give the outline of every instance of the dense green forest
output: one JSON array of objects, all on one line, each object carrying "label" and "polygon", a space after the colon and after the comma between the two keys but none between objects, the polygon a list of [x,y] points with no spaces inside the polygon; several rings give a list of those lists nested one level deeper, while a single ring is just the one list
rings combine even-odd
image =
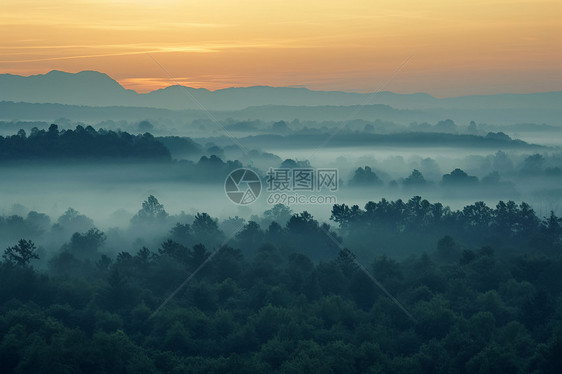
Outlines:
[{"label": "dense green forest", "polygon": [[[0,267],[0,361],[3,373],[158,373],[297,373],[308,372],[335,373],[557,373],[562,364],[562,220],[553,214],[539,218],[527,203],[500,202],[493,208],[479,202],[457,211],[422,199],[370,202],[363,208],[341,204],[332,207],[332,220],[338,224],[338,233],[306,212],[291,215],[279,205],[266,213],[261,225],[251,220],[229,241],[212,217],[202,212],[189,222],[171,217],[152,195],[130,223],[141,228],[165,222],[169,231],[160,245],[110,254],[102,250],[106,234],[94,228],[73,234],[59,250],[49,254],[37,250],[42,244],[22,237],[6,249]],[[20,228],[22,235],[48,218],[36,213],[25,218],[0,218],[0,229],[5,232]],[[377,256],[379,247],[396,248],[400,256]],[[66,222],[82,220],[88,228],[87,217],[68,211]],[[46,270],[33,267],[40,255],[49,257]],[[50,230],[64,234],[65,221],[60,219]],[[396,300],[391,299],[378,285],[388,291]]]},{"label": "dense green forest", "polygon": [[36,127],[32,128],[29,137],[22,128],[16,135],[4,137],[0,136],[0,161],[15,160],[91,159],[99,160],[121,158],[121,159],[166,160],[172,159],[168,149],[148,133],[141,135],[132,135],[126,132],[109,131],[101,129],[96,131],[93,127],[89,126],[84,127],[79,125],[73,130],[59,130],[57,124],[51,124],[48,130],[40,130]]}]

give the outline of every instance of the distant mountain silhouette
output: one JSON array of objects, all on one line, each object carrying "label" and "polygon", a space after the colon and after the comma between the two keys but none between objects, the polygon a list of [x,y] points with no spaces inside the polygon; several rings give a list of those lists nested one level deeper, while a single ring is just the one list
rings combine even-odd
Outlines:
[{"label": "distant mountain silhouette", "polygon": [[136,92],[124,89],[120,84],[105,74],[93,71],[85,71],[74,74],[55,70],[43,75],[35,75],[27,77],[8,74],[0,75],[0,97],[4,100],[19,102],[42,103],[53,103],[102,106],[117,103],[128,106],[134,103]]},{"label": "distant mountain silhouette", "polygon": [[[401,146],[424,147],[452,147],[459,148],[464,147],[476,149],[547,149],[542,146],[525,142],[520,140],[487,135],[482,136],[459,134],[404,132],[389,134],[345,133],[338,134],[338,136],[331,138],[329,144],[334,147],[371,146]],[[325,139],[331,136],[329,132],[324,133],[319,132],[312,134],[301,133],[284,136],[278,135],[256,135],[240,138],[239,141],[247,147],[253,147],[266,144],[270,147],[289,149],[293,148],[297,149],[309,146],[313,144],[321,145],[321,139]],[[219,144],[221,140],[214,138],[206,139]]]},{"label": "distant mountain silhouette", "polygon": [[439,99],[425,93],[407,94],[398,94],[390,92],[366,93],[357,93],[334,91],[315,91],[304,88],[256,86],[252,87],[235,87],[212,91],[175,85],[143,94],[123,88],[120,84],[105,74],[94,71],[83,71],[75,74],[58,71],[52,71],[46,74],[35,75],[27,77],[9,74],[0,74],[0,101],[39,103],[51,103],[94,106],[124,106],[147,107],[178,110],[193,109],[200,109],[199,103],[205,108],[211,110],[238,110],[253,106],[275,105],[280,106],[339,106],[383,104],[399,109],[460,109],[464,110],[487,109],[557,109],[562,101],[562,92],[466,96],[453,98]]},{"label": "distant mountain silhouette", "polygon": [[[387,105],[377,104],[373,105],[332,105],[304,106],[272,105],[252,106],[238,110],[215,110],[205,104],[214,117],[222,121],[228,119],[239,120],[258,119],[264,121],[291,121],[295,119],[317,121],[342,121],[358,119],[369,121],[379,120],[388,121],[407,126],[412,123],[433,123],[450,118],[460,125],[466,124],[473,120],[480,122],[498,125],[527,124],[511,129],[515,131],[521,131],[525,128],[530,129],[537,126],[531,123],[548,124],[552,126],[542,125],[545,131],[551,131],[559,127],[559,120],[562,116],[562,109],[528,109],[524,108],[502,109],[410,109],[397,109]],[[141,106],[96,106],[57,104],[43,104],[19,102],[0,101],[0,121],[47,121],[54,122],[62,118],[74,121],[82,121],[97,122],[105,120],[113,120],[140,121],[148,119],[159,120],[166,119],[182,121],[189,121],[208,118],[208,114],[199,109],[174,110]],[[494,131],[503,131],[500,126]]]}]

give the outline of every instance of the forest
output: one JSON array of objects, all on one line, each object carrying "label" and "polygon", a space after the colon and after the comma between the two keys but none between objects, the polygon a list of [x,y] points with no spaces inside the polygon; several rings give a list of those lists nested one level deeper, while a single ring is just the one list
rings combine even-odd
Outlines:
[{"label": "forest", "polygon": [[388,374],[562,374],[562,1],[425,1],[325,1],[49,0],[0,0],[0,374]]},{"label": "forest", "polygon": [[[0,365],[2,373],[460,373],[558,373],[562,363],[562,222],[560,208],[562,170],[558,126],[535,121],[552,118],[557,112],[548,100],[547,111],[512,108],[508,117],[504,110],[410,109],[385,105],[313,106],[268,105],[208,112],[190,109],[116,106],[95,107],[50,103],[1,102],[0,109],[0,272]],[[259,176],[264,190],[269,169],[337,169],[336,203],[293,206],[267,203],[267,194],[250,207],[231,204],[225,193],[225,177],[239,168],[249,168]],[[421,98],[388,95],[388,100],[413,100]]]},{"label": "forest", "polygon": [[149,133],[134,136],[126,132],[107,131],[102,129],[97,131],[91,126],[84,127],[79,124],[74,131],[70,129],[59,131],[57,124],[51,124],[47,130],[40,130],[36,127],[31,128],[29,138],[24,130],[20,129],[16,135],[4,137],[0,136],[0,161],[15,160],[30,160],[92,159],[99,160],[120,158],[125,159],[132,159],[171,160],[170,152]]},{"label": "forest", "polygon": [[[49,215],[31,211],[25,217],[16,215],[0,218],[1,235],[15,239],[4,251],[0,268],[0,359],[3,373],[101,373],[108,372],[185,373],[316,373],[557,373],[562,364],[562,220],[553,213],[540,218],[529,204],[499,201],[493,208],[480,201],[458,210],[415,196],[406,201],[369,201],[364,207],[335,204],[331,209],[332,225],[318,221],[307,211],[296,213],[278,204],[254,220],[221,221],[202,212],[193,216],[169,214],[155,196],[148,196],[123,232],[101,232],[90,218],[70,209],[53,224]],[[138,239],[120,249],[113,238],[122,236]],[[228,231],[229,225],[244,225],[234,236]],[[66,240],[52,251],[54,237]],[[379,248],[392,248],[392,255],[380,254]]]}]

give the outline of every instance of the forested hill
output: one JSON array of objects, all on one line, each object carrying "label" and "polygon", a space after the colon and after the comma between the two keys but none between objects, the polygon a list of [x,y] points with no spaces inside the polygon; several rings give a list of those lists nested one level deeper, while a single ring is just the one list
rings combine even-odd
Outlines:
[{"label": "forested hill", "polygon": [[90,126],[85,127],[78,125],[75,130],[59,130],[57,125],[52,124],[47,131],[34,128],[28,136],[24,130],[20,130],[16,135],[4,137],[0,136],[0,161],[17,160],[39,160],[84,159],[98,160],[109,159],[150,160],[155,161],[170,161],[171,157],[168,149],[150,134],[134,135],[124,132],[107,131],[102,129],[97,131]]},{"label": "forested hill", "polygon": [[[437,132],[423,132],[419,131],[407,132],[397,132],[389,134],[374,134],[363,132],[347,132],[341,131],[337,137],[330,138],[330,145],[343,147],[356,146],[398,146],[441,147],[445,146],[456,147],[519,149],[545,148],[539,145],[531,144],[517,139],[513,139],[501,131],[497,133],[490,132],[485,136],[466,134],[452,134]],[[317,132],[310,134],[303,130],[301,133],[284,136],[270,134],[249,136],[241,139],[242,144],[249,145],[266,143],[271,145],[297,148],[316,143],[318,138],[328,138],[331,134]]]},{"label": "forested hill", "polygon": [[[170,215],[153,195],[148,197],[126,231],[91,229],[70,234],[74,229],[85,230],[95,222],[71,208],[51,226],[49,216],[33,211],[26,217],[0,217],[0,232],[30,238],[13,240],[0,259],[0,363],[3,373],[311,373],[559,373],[562,366],[562,221],[553,214],[540,220],[529,205],[499,202],[495,209],[478,202],[458,212],[416,196],[408,201],[371,201],[363,208],[334,205],[331,218],[340,225],[341,238],[306,212],[292,215],[282,204],[263,214],[263,222],[270,222],[268,228],[251,220],[223,247],[225,235],[214,218],[203,212],[191,217]],[[373,252],[381,243],[379,235],[384,232],[396,242],[406,239],[414,244],[436,234],[431,252],[412,244],[409,258],[399,261],[383,255],[368,262],[358,258],[357,237]],[[157,245],[122,245],[110,251],[107,242],[136,232],[164,240]],[[45,234],[68,239],[59,249],[44,247],[53,242]],[[36,269],[33,264],[43,260],[47,269]],[[491,245],[466,245],[466,239]],[[382,292],[378,282],[394,297],[395,301]],[[399,302],[411,317],[402,311],[395,302]],[[37,232],[40,223],[46,232]]]}]

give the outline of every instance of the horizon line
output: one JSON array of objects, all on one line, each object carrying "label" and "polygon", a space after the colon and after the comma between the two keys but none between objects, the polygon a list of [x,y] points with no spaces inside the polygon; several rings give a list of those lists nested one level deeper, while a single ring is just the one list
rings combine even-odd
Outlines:
[{"label": "horizon line", "polygon": [[506,95],[521,95],[538,94],[557,93],[562,92],[562,88],[558,90],[546,91],[518,92],[502,92],[479,94],[470,94],[451,96],[436,96],[426,92],[416,91],[418,92],[409,92],[405,93],[385,90],[386,91],[362,91],[340,90],[322,90],[310,88],[305,85],[298,85],[276,86],[264,84],[241,86],[234,85],[215,89],[211,89],[204,87],[197,87],[180,84],[172,84],[144,92],[136,90],[132,88],[128,88],[119,82],[128,79],[155,79],[152,77],[144,77],[117,79],[104,72],[96,70],[81,70],[75,73],[56,69],[52,69],[45,73],[29,74],[30,75],[7,73],[0,73],[0,75],[9,75],[19,77],[28,78],[32,77],[45,76],[51,73],[61,73],[71,75],[77,75],[83,73],[95,73],[107,76],[125,90],[134,92],[139,95],[144,95],[168,89],[172,87],[182,87],[197,90],[204,90],[212,93],[229,89],[252,88],[283,88],[304,89],[312,92],[327,93],[338,93],[364,95],[373,95],[385,93],[408,96],[417,95],[426,95],[432,98],[439,99],[453,99],[455,98],[481,96],[479,97]]}]

